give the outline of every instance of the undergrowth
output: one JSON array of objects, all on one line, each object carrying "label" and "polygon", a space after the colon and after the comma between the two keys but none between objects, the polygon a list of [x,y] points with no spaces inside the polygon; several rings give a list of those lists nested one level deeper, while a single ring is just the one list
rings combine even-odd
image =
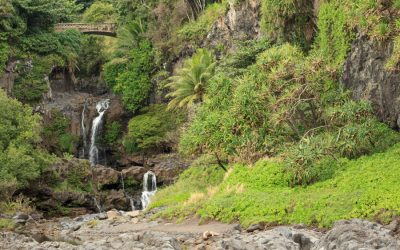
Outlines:
[{"label": "undergrowth", "polygon": [[[169,206],[157,216],[182,219],[195,214],[204,219],[214,219],[225,222],[238,222],[244,226],[259,222],[263,222],[271,224],[287,224],[300,223],[322,227],[330,227],[336,221],[341,219],[362,218],[387,223],[400,214],[400,185],[399,181],[400,175],[398,169],[400,165],[400,143],[385,152],[363,157],[356,160],[338,159],[335,176],[333,178],[304,187],[298,186],[293,188],[289,187],[290,177],[285,171],[284,165],[280,160],[267,159],[261,160],[253,166],[235,165],[231,167],[225,177],[222,177],[223,173],[211,168],[190,168],[181,175],[177,183],[157,193],[155,200],[150,207]],[[196,203],[190,201],[197,197]]]}]

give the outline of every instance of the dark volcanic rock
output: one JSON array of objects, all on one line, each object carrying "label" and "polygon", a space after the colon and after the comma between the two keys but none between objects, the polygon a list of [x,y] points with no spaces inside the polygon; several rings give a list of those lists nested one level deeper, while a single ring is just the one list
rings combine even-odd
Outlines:
[{"label": "dark volcanic rock", "polygon": [[387,122],[392,128],[400,128],[400,105],[399,101],[400,91],[400,72],[396,71],[388,71],[384,68],[386,63],[393,51],[393,42],[387,42],[378,44],[370,40],[367,36],[360,35],[355,40],[352,45],[344,66],[344,71],[342,80],[345,86],[353,91],[353,98],[357,100],[363,99],[371,101],[374,109],[378,117],[383,121]]}]

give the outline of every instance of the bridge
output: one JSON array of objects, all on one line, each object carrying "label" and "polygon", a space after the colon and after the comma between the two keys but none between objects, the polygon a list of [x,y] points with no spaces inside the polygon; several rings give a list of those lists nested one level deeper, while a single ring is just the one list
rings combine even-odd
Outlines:
[{"label": "bridge", "polygon": [[100,23],[96,24],[86,23],[59,23],[55,25],[55,31],[57,32],[61,32],[65,31],[69,29],[75,29],[85,34],[90,34],[107,36],[116,37],[117,24],[113,23]]}]

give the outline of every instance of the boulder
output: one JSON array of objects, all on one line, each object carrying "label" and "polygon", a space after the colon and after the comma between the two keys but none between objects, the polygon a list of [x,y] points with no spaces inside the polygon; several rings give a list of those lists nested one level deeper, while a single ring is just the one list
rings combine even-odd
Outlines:
[{"label": "boulder", "polygon": [[92,168],[92,174],[94,182],[98,184],[103,186],[106,185],[113,185],[118,184],[119,186],[120,180],[120,172],[112,168],[103,166],[101,165],[97,165]]},{"label": "boulder", "polygon": [[358,219],[354,219],[349,221],[338,221],[334,226],[327,234],[322,237],[313,249],[317,250],[322,249],[328,250],[367,249],[400,249],[400,242],[391,236],[390,231],[379,224],[367,221],[363,221]]},{"label": "boulder", "polygon": [[146,168],[139,166],[133,166],[126,169],[123,169],[121,172],[124,178],[125,179],[131,177],[136,181],[140,183],[141,183],[143,179],[143,175],[147,172]]},{"label": "boulder", "polygon": [[183,159],[177,154],[160,154],[147,159],[146,164],[149,170],[155,173],[157,178],[157,182],[162,184],[167,185],[174,183],[177,178],[178,178],[179,174],[189,167],[191,162],[190,160]]}]

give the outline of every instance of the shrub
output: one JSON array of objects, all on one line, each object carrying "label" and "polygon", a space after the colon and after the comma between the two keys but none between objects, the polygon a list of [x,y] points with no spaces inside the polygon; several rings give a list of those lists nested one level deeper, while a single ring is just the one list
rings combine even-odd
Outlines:
[{"label": "shrub", "polygon": [[73,135],[68,132],[70,124],[70,120],[66,117],[58,110],[52,110],[50,120],[46,121],[44,126],[42,135],[44,142],[45,147],[51,152],[55,153],[61,157],[64,153],[74,153],[75,147],[77,140]]},{"label": "shrub", "polygon": [[24,65],[20,74],[15,81],[13,93],[16,98],[21,101],[25,103],[29,103],[33,104],[41,100],[43,96],[48,90],[48,82],[46,77],[50,72],[53,67],[58,66],[64,66],[64,61],[59,55],[51,54],[47,56],[34,56],[31,62]]},{"label": "shrub", "polygon": [[105,142],[110,145],[114,145],[117,142],[121,135],[122,131],[122,126],[119,122],[115,121],[111,122],[113,123],[106,124],[105,132],[104,137]]},{"label": "shrub", "polygon": [[[261,3],[261,11],[262,15],[261,22],[261,26],[268,39],[278,43],[291,42],[305,49],[309,49],[312,39],[313,28],[313,23],[311,19],[313,14],[312,12],[313,6],[311,1],[279,0],[263,0]],[[311,36],[307,34],[307,32],[311,33]]]},{"label": "shrub", "polygon": [[131,119],[128,126],[128,132],[124,139],[124,143],[125,149],[129,152],[144,152],[167,149],[171,147],[169,139],[167,137],[167,133],[176,129],[182,123],[184,118],[182,114],[176,111],[168,111],[164,105],[152,105],[141,110],[141,114]]},{"label": "shrub", "polygon": [[196,20],[192,20],[187,23],[178,31],[178,35],[182,37],[184,40],[188,40],[197,43],[202,41],[211,28],[212,24],[216,21],[218,17],[222,16],[225,12],[226,8],[227,7],[225,3],[213,3],[215,4],[208,5],[205,10]]},{"label": "shrub", "polygon": [[111,3],[101,2],[95,2],[87,9],[86,9],[82,17],[83,21],[89,23],[98,23],[111,22],[116,20],[115,11],[113,6]]},{"label": "shrub", "polygon": [[54,159],[45,152],[39,149],[38,144],[40,141],[40,129],[39,116],[33,115],[31,108],[24,106],[19,102],[6,96],[7,95],[0,89],[0,107],[2,107],[2,112],[0,116],[0,160],[2,163],[0,167],[0,182],[10,184],[10,194],[12,193],[13,187],[13,183],[17,182],[19,188],[25,185],[30,181],[38,177],[52,163]]},{"label": "shrub", "polygon": [[127,64],[126,70],[120,73],[116,79],[116,83],[113,89],[116,92],[122,94],[122,99],[127,109],[133,112],[137,111],[142,108],[146,101],[150,92],[152,85],[150,77],[151,71],[153,67],[153,55],[151,43],[147,40],[144,40],[139,43],[138,47],[132,49],[129,55],[132,59],[129,64]]}]

